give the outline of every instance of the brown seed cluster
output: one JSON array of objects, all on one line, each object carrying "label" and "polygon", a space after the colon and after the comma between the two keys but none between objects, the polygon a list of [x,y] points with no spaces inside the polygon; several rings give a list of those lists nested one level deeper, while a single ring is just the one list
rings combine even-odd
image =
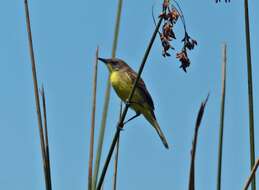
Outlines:
[{"label": "brown seed cluster", "polygon": [[183,72],[187,72],[186,68],[190,66],[190,61],[188,57],[187,52],[186,50],[182,50],[182,51],[176,54],[176,58],[179,59],[179,60],[181,63],[180,69],[181,68],[185,71]]},{"label": "brown seed cluster", "polygon": [[197,45],[197,41],[193,39],[189,36],[187,32],[185,32],[185,36],[182,41],[184,44],[184,45],[181,52],[180,52],[176,54],[176,58],[181,62],[181,64],[180,68],[182,68],[184,72],[187,72],[186,68],[190,66],[190,59],[188,57],[187,53],[187,49],[190,50],[195,49],[193,48]]},{"label": "brown seed cluster", "polygon": [[[180,18],[183,23],[184,27],[185,33],[184,37],[182,41],[184,44],[182,50],[178,53],[176,54],[176,58],[181,62],[181,66],[179,67],[183,69],[183,71],[187,72],[186,68],[190,66],[190,60],[188,57],[187,50],[192,50],[197,45],[197,41],[191,38],[188,34],[186,30],[186,28],[184,20],[183,13],[178,11],[176,7],[171,5],[170,0],[164,0],[162,7],[162,12],[159,17],[163,19],[164,22],[162,27],[162,31],[160,32],[159,33],[162,46],[163,47],[162,54],[165,57],[171,56],[169,52],[170,49],[174,49],[172,45],[171,44],[172,40],[176,39],[176,36],[173,30],[174,26],[177,22],[179,18]],[[176,2],[179,9],[180,10],[178,3]]]},{"label": "brown seed cluster", "polygon": [[171,9],[169,0],[165,0],[163,4],[163,10],[162,14],[160,14],[159,18],[163,18],[164,22],[162,29],[162,32],[159,32],[160,38],[163,48],[162,56],[166,57],[171,55],[167,52],[171,49],[174,49],[171,44],[170,42],[174,39],[176,39],[175,33],[174,33],[173,29],[174,23],[175,25],[180,15],[178,11],[175,8]]}]

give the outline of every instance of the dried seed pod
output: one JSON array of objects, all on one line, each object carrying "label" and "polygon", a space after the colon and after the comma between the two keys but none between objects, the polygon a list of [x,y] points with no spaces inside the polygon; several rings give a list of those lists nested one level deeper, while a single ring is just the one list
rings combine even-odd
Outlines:
[{"label": "dried seed pod", "polygon": [[[188,34],[186,29],[185,20],[179,4],[175,1],[176,6],[170,3],[170,0],[164,0],[162,7],[162,12],[159,16],[159,18],[162,18],[164,23],[162,27],[162,31],[161,32],[159,31],[160,38],[162,47],[163,48],[162,52],[162,56],[166,57],[170,55],[169,51],[170,49],[174,49],[172,45],[171,44],[173,40],[177,38],[176,37],[173,29],[179,18],[182,22],[184,26],[185,33],[184,37],[182,41],[183,43],[183,47],[181,52],[177,53],[176,52],[176,57],[181,63],[180,69],[181,68],[186,72],[187,72],[186,68],[190,66],[190,59],[189,59],[187,54],[187,50],[192,50],[197,45],[197,41],[191,38]],[[155,20],[153,15],[154,23],[156,24]],[[228,1],[230,0],[226,0],[224,1]]]},{"label": "dried seed pod", "polygon": [[186,33],[185,36],[182,41],[184,42],[184,48],[186,48],[190,50],[195,49],[193,48],[197,45],[197,41],[193,39]]},{"label": "dried seed pod", "polygon": [[178,11],[176,9],[172,9],[168,14],[168,18],[170,22],[175,23],[176,23],[180,15]]},{"label": "dried seed pod", "polygon": [[182,50],[182,51],[176,54],[176,58],[179,59],[179,60],[181,63],[180,69],[181,68],[185,71],[183,72],[187,72],[186,68],[190,66],[190,61],[187,54],[186,50]]}]

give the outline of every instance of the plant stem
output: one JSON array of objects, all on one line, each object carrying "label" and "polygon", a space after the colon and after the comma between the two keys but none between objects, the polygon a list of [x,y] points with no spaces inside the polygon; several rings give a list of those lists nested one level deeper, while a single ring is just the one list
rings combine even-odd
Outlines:
[{"label": "plant stem", "polygon": [[221,190],[221,179],[222,163],[223,141],[224,125],[224,121],[225,103],[225,99],[226,81],[226,73],[227,55],[227,47],[225,43],[223,46],[223,52],[222,71],[222,86],[221,103],[220,121],[219,137],[218,154],[218,163],[217,180],[217,190]]},{"label": "plant stem", "polygon": [[189,190],[195,190],[195,160],[196,150],[198,135],[198,130],[199,130],[202,119],[206,105],[207,102],[209,97],[209,93],[207,97],[201,104],[197,117],[195,127],[194,137],[193,140],[191,152],[191,160],[189,176]]},{"label": "plant stem", "polygon": [[116,190],[117,186],[117,180],[118,166],[119,150],[120,136],[119,134],[118,139],[116,145],[116,150],[115,154],[114,167],[113,183],[113,190]]},{"label": "plant stem", "polygon": [[47,121],[46,104],[46,100],[45,93],[43,85],[42,86],[41,93],[43,109],[44,123],[43,127],[44,129],[45,151],[46,159],[47,175],[48,179],[47,183],[48,181],[48,187],[51,189],[52,188],[51,175],[50,159],[49,154],[49,149],[48,136]]},{"label": "plant stem", "polygon": [[[249,17],[248,0],[244,0],[244,6],[245,18],[245,22],[246,42],[246,46],[247,60],[247,64],[248,84],[248,92],[249,112],[249,121],[250,141],[250,164],[251,170],[254,165],[255,161],[255,152],[254,133],[254,120],[253,101],[253,92],[252,73],[251,53],[250,40],[250,32],[249,21]],[[256,184],[255,177],[252,182],[252,190],[256,190]]]},{"label": "plant stem", "polygon": [[247,190],[252,180],[255,179],[255,174],[257,169],[259,165],[259,159],[257,159],[257,160],[251,171],[250,175],[243,189],[243,190]]},{"label": "plant stem", "polygon": [[91,124],[90,141],[89,156],[89,160],[88,177],[88,190],[91,190],[92,188],[92,176],[93,162],[93,158],[94,140],[95,120],[96,104],[96,100],[97,82],[98,62],[99,52],[99,48],[97,46],[96,52],[94,68],[93,73],[93,78],[92,101],[92,107],[91,120]]},{"label": "plant stem", "polygon": [[111,145],[109,151],[108,155],[105,161],[105,165],[104,166],[98,183],[97,190],[100,190],[103,183],[104,178],[110,161],[112,154],[116,144],[118,138],[122,127],[123,127],[123,123],[130,105],[130,102],[132,98],[136,88],[136,86],[140,78],[145,65],[147,59],[151,49],[156,36],[162,22],[162,18],[161,17],[151,38],[151,40],[149,44],[145,53],[139,69],[137,77],[135,81],[132,89],[130,94],[128,98],[124,109],[120,120],[117,125],[115,134]]},{"label": "plant stem", "polygon": [[[96,155],[94,171],[94,175],[92,183],[92,190],[95,190],[99,171],[100,163],[104,138],[106,123],[108,111],[109,106],[110,94],[111,85],[109,80],[110,76],[110,74],[107,79],[105,94],[104,106],[102,115],[101,126],[99,135],[98,140],[98,146]],[[115,57],[117,48],[119,34],[120,22],[121,18],[122,6],[123,0],[118,0],[118,5],[116,19],[115,29],[113,42],[112,49],[112,57]]]},{"label": "plant stem", "polygon": [[[115,157],[114,164],[114,168],[113,183],[113,190],[116,190],[117,188],[117,184],[118,168],[119,152],[120,136],[119,136],[117,141],[116,148]],[[122,110],[122,100],[120,103],[119,119],[121,118]]]},{"label": "plant stem", "polygon": [[27,31],[28,35],[29,47],[30,56],[32,69],[33,82],[34,86],[34,91],[36,107],[37,119],[38,123],[38,127],[40,135],[40,139],[42,158],[43,166],[44,170],[45,182],[46,190],[52,190],[50,181],[49,183],[48,174],[48,165],[46,157],[44,134],[43,130],[42,123],[41,113],[39,96],[38,87],[37,77],[36,70],[36,66],[34,53],[33,46],[32,35],[30,23],[30,18],[28,5],[28,1],[26,0],[24,0],[25,9],[26,19]]}]

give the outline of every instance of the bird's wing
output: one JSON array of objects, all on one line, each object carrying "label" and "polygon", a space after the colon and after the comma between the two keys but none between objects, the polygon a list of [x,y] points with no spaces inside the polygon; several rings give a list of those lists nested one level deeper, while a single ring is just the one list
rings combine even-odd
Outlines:
[{"label": "bird's wing", "polygon": [[[153,111],[154,109],[154,104],[151,96],[147,89],[145,84],[143,80],[142,79],[141,77],[140,80],[138,82],[137,87],[140,89],[144,96],[148,104],[152,109]],[[130,77],[132,81],[135,81],[137,77],[137,73],[130,68],[127,68],[127,72],[129,77]]]}]

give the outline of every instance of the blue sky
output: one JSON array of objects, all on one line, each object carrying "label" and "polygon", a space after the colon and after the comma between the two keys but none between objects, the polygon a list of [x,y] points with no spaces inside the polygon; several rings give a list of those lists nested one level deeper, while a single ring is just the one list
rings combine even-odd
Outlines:
[{"label": "blue sky", "polygon": [[[192,62],[187,74],[178,68],[180,63],[173,56],[166,59],[161,56],[161,45],[157,37],[144,71],[143,77],[155,103],[157,119],[169,142],[171,149],[165,150],[156,133],[142,117],[130,122],[122,133],[119,166],[118,188],[126,190],[139,189],[187,189],[191,146],[195,120],[201,102],[210,91],[210,97],[199,134],[196,162],[196,181],[197,189],[215,189],[216,185],[217,152],[221,85],[221,43],[226,42],[228,46],[227,87],[222,179],[223,189],[241,189],[249,173],[249,150],[248,109],[243,1],[233,1],[229,4],[215,4],[213,0],[192,2],[182,0],[181,5],[184,12],[189,34],[198,41],[198,47],[189,54]],[[92,72],[95,50],[99,44],[101,57],[110,57],[115,20],[117,1],[101,1],[79,0],[75,1],[61,0],[53,1],[49,0],[29,2],[39,85],[44,83],[47,99],[47,106],[53,189],[87,189],[87,169],[88,159]],[[0,8],[0,22],[2,26],[0,32],[0,82],[2,89],[0,95],[0,124],[1,128],[0,139],[0,189],[21,190],[44,189],[44,181],[40,151],[40,147],[35,108],[31,70],[28,47],[23,1],[3,1]],[[159,1],[134,1],[124,0],[117,56],[123,59],[136,70],[139,65],[154,27],[151,15],[152,6],[155,2],[157,15],[159,10]],[[255,135],[259,132],[257,116],[259,112],[258,93],[258,67],[259,56],[256,52],[256,45],[259,39],[254,37],[259,33],[259,26],[255,19],[259,16],[255,9],[259,6],[259,1],[251,1],[250,6],[250,17],[254,88]],[[119,109],[119,100],[112,90],[110,106],[113,110],[109,112],[104,149],[105,156],[114,133]],[[107,69],[100,63],[98,76],[97,119],[97,132],[100,124],[106,80],[108,75]],[[183,35],[180,21],[176,27],[177,40],[174,45],[176,49],[180,49]],[[112,174],[112,164],[105,181],[106,190],[111,188]],[[258,158],[259,147],[256,146],[256,156]],[[259,145],[259,140],[256,135],[256,145]],[[130,110],[129,115],[134,114]]]}]

